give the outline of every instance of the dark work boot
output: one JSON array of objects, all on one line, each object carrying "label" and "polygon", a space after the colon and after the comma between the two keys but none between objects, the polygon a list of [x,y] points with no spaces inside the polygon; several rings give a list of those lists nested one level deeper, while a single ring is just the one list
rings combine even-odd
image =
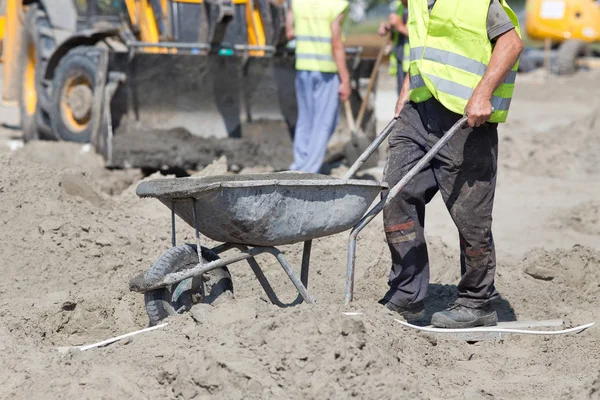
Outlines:
[{"label": "dark work boot", "polygon": [[386,302],[385,305],[386,308],[397,313],[404,318],[409,322],[418,320],[423,317],[425,313],[424,308],[424,303],[421,301],[416,303],[404,306],[397,305],[390,302]]},{"label": "dark work boot", "polygon": [[469,328],[481,326],[496,326],[498,321],[496,312],[490,302],[490,304],[477,308],[472,308],[457,304],[452,304],[445,310],[434,313],[431,320],[432,325],[439,328]]}]

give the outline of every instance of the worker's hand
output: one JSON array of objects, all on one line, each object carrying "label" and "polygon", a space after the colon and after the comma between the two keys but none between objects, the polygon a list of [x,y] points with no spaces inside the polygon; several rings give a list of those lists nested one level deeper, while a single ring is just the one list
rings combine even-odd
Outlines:
[{"label": "worker's hand", "polygon": [[468,123],[469,127],[478,127],[484,124],[491,116],[493,109],[490,99],[486,97],[480,96],[475,93],[468,102],[466,107],[465,112],[468,117]]},{"label": "worker's hand", "polygon": [[408,100],[408,96],[402,96],[402,94],[401,94],[398,99],[395,108],[394,118],[398,118],[405,104]]},{"label": "worker's hand", "polygon": [[349,81],[345,82],[341,81],[338,92],[339,96],[341,102],[345,102],[349,99],[351,92],[351,88],[350,83]]},{"label": "worker's hand", "polygon": [[399,26],[402,22],[402,20],[400,16],[398,14],[394,13],[390,13],[388,16],[388,22],[391,27],[395,27]]},{"label": "worker's hand", "polygon": [[379,36],[386,36],[390,30],[390,25],[384,22],[380,22],[378,33]]}]

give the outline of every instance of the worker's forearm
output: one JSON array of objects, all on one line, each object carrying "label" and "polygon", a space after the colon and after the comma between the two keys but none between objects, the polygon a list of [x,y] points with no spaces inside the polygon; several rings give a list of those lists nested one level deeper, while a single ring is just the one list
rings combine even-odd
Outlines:
[{"label": "worker's forearm", "polygon": [[408,101],[410,93],[410,77],[408,72],[407,72],[404,79],[403,84],[401,88],[400,97],[403,101],[403,102]]},{"label": "worker's forearm", "polygon": [[509,74],[519,57],[523,49],[523,44],[521,40],[514,29],[498,38],[489,64],[483,77],[476,89],[474,95],[481,96],[487,99],[491,99],[493,92],[499,87]]},{"label": "worker's forearm", "polygon": [[289,41],[293,40],[295,38],[294,23],[293,14],[290,9],[286,15],[285,26],[286,39]]},{"label": "worker's forearm", "polygon": [[343,45],[341,42],[337,43],[334,42],[332,48],[333,46],[333,58],[338,70],[338,74],[341,82],[345,83],[350,81],[350,77],[347,66],[346,59],[345,50]]},{"label": "worker's forearm", "polygon": [[394,26],[395,30],[401,34],[406,37],[408,37],[408,30],[407,26],[403,23],[399,24]]}]

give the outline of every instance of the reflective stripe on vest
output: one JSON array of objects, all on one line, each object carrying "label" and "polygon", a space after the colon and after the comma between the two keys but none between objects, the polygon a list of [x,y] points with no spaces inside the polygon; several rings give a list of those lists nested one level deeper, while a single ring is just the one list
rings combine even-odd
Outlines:
[{"label": "reflective stripe on vest", "polygon": [[[470,99],[474,91],[474,89],[449,80],[434,76],[425,74],[426,78],[432,81],[438,90],[452,95],[467,101]],[[508,111],[511,102],[511,98],[505,98],[497,96],[492,96],[491,103],[495,110],[500,111]],[[426,86],[423,77],[419,74],[414,76],[410,76],[410,88],[416,90]]]},{"label": "reflective stripe on vest", "polygon": [[296,56],[296,69],[303,70],[326,72],[336,73],[337,69],[332,52],[331,24],[336,18],[348,8],[348,4],[346,0],[294,0],[292,3],[292,10],[294,18],[294,26],[296,46],[295,52]]},{"label": "reflective stripe on vest", "polygon": [[[415,102],[422,102],[433,96],[448,109],[462,115],[467,103],[486,71],[492,52],[492,45],[488,39],[486,24],[489,2],[472,2],[468,0],[449,0],[436,2],[430,14],[425,0],[409,1],[410,78],[411,88],[410,99]],[[502,84],[493,94],[491,101],[495,110],[489,122],[505,122],[511,102],[518,62]],[[504,8],[520,35],[517,17],[504,0],[500,0]],[[453,15],[461,15],[460,20],[454,19]],[[463,37],[460,41],[453,39],[457,37]]]},{"label": "reflective stripe on vest", "polygon": [[410,47],[409,42],[407,39],[404,44],[403,51],[403,59],[402,66],[404,73],[408,72],[410,63]]}]

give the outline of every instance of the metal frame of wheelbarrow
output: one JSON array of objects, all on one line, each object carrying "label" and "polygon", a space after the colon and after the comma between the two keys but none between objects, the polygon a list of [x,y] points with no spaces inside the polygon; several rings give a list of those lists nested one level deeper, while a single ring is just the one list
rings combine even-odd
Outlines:
[{"label": "metal frame of wheelbarrow", "polygon": [[[192,206],[196,241],[199,260],[199,264],[192,268],[167,274],[161,281],[150,284],[138,283],[134,289],[144,292],[161,288],[178,283],[184,280],[195,277],[236,262],[246,260],[272,303],[283,306],[277,297],[263,272],[254,257],[265,252],[276,258],[298,291],[299,295],[291,304],[300,304],[303,300],[311,304],[315,301],[307,292],[310,255],[313,240],[305,240],[302,258],[300,280],[296,275],[281,251],[274,246],[251,246],[229,243],[220,244],[210,250],[218,254],[235,248],[240,250],[240,254],[227,258],[205,263],[202,258],[195,197],[187,199],[173,199],[171,205],[172,245],[176,247],[175,218],[175,207],[177,202],[188,201],[193,202]],[[353,299],[357,238],[361,230],[365,228],[392,200],[431,160],[439,151],[468,120],[465,115],[441,137],[438,141],[398,183],[382,195],[380,201],[369,210],[353,228],[349,236],[346,278],[345,303],[349,304]],[[370,156],[390,134],[396,120],[394,119],[386,126],[382,132],[363,153],[347,172],[343,178],[348,179],[352,178]]]}]

